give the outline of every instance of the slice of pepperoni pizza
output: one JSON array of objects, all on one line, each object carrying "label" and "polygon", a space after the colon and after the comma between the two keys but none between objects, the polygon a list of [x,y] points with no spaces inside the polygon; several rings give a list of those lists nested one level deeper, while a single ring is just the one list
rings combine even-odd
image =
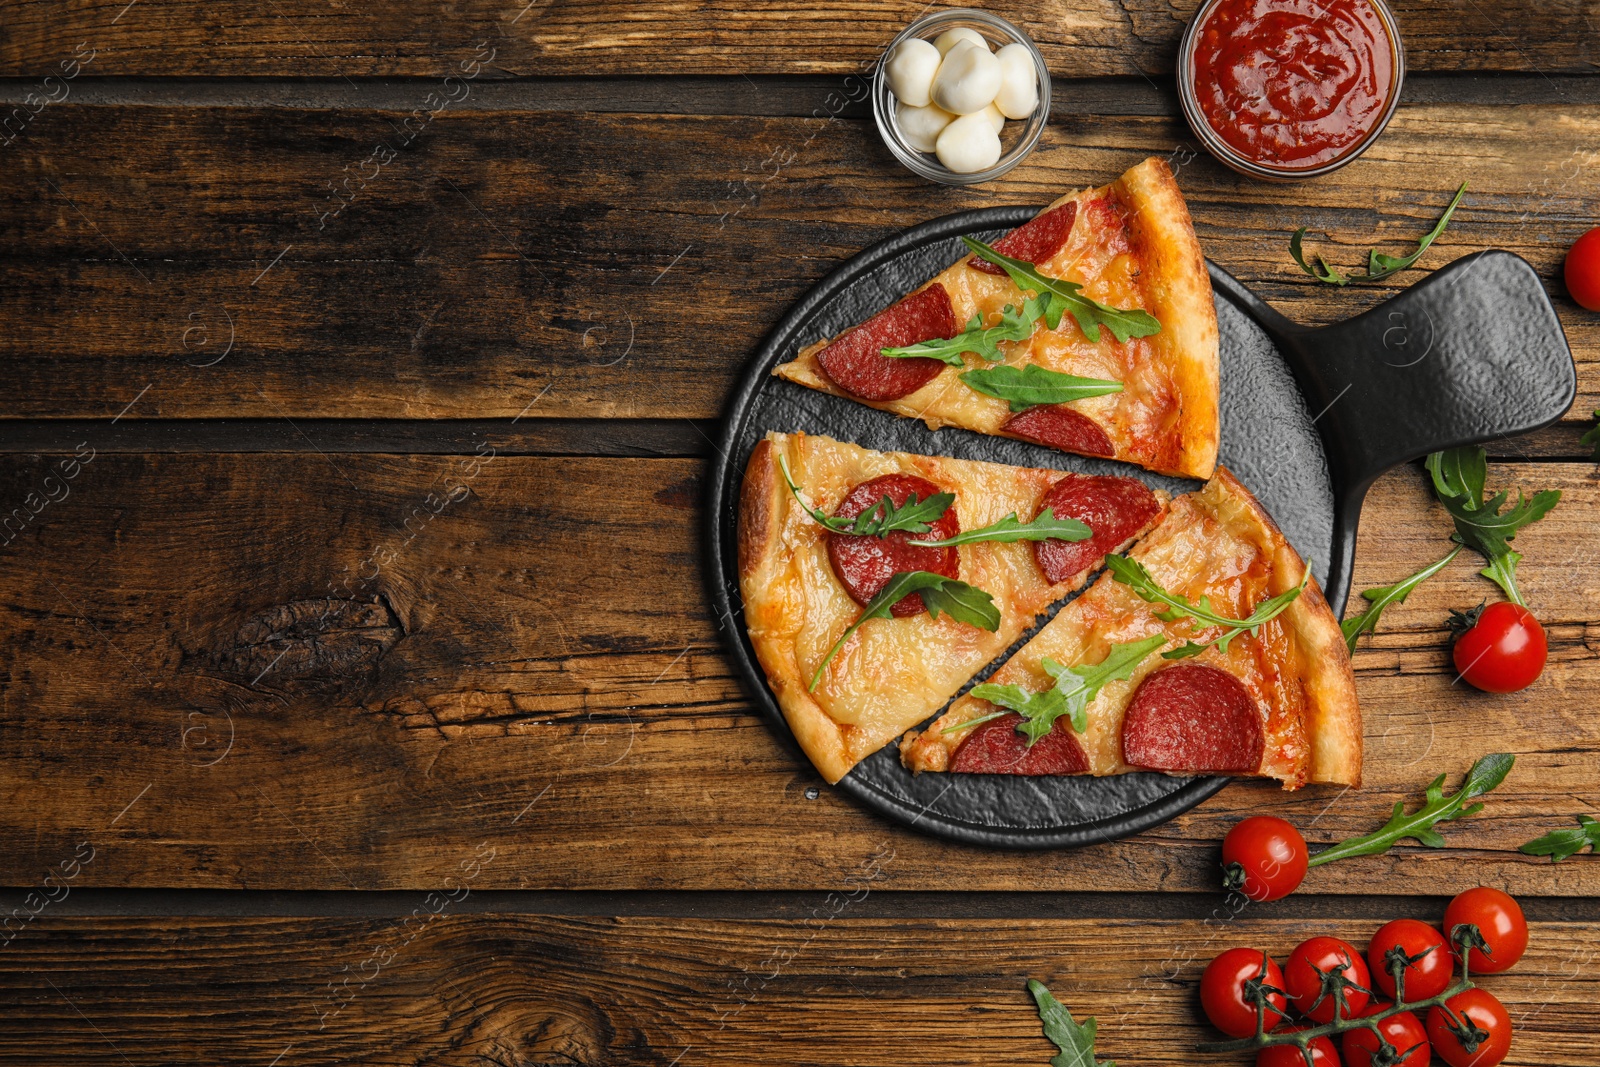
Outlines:
[{"label": "slice of pepperoni pizza", "polygon": [[1173,500],[1163,521],[1076,600],[1068,605],[987,681],[957,701],[929,728],[902,741],[902,759],[911,770],[1023,774],[1118,774],[1136,770],[1271,777],[1293,790],[1308,782],[1359,785],[1362,747],[1361,724],[1348,652],[1337,622],[1306,566],[1253,496],[1223,467],[1203,489]]},{"label": "slice of pepperoni pizza", "polygon": [[[1164,473],[1207,479],[1214,469],[1219,437],[1218,333],[1211,285],[1185,203],[1166,163],[1152,157],[1104,187],[1068,194],[998,241],[989,260],[978,254],[964,258],[897,303],[836,338],[812,344],[773,372],[786,380],[926,422],[934,430],[946,425],[1134,463]],[[1019,269],[1043,276],[1025,289]],[[957,342],[931,348],[923,343],[959,337]]]},{"label": "slice of pepperoni pizza", "polygon": [[795,737],[827,781],[836,782],[858,762],[941,708],[980,670],[1018,639],[1046,607],[1080,587],[1108,552],[1118,551],[1160,519],[1167,498],[1135,480],[903,453],[884,453],[814,435],[770,433],[753,449],[742,484],[739,517],[739,569],[746,621],[752,645]]}]

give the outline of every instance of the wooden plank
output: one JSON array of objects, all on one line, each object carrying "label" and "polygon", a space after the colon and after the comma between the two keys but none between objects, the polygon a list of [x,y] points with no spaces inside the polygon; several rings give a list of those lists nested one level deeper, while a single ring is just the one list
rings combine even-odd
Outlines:
[{"label": "wooden plank", "polygon": [[[470,455],[486,439],[502,454],[673,457],[710,456],[718,446],[713,442],[720,429],[714,421],[546,418],[447,420],[239,419],[223,420],[106,419],[0,420],[0,452],[67,452],[90,436],[98,452],[253,452],[392,453]],[[1571,455],[1585,451],[1576,443],[1579,431],[1557,426],[1544,433],[1514,440],[1529,455]]]},{"label": "wooden plank", "polygon": [[[1444,827],[1450,850],[1408,849],[1313,871],[1309,891],[1444,893],[1490,878],[1523,893],[1579,896],[1600,893],[1600,863],[1551,864],[1516,854],[1515,846],[1600,804],[1593,769],[1600,729],[1583,696],[1600,683],[1593,622],[1596,485],[1592,464],[1496,465],[1493,482],[1563,489],[1564,503],[1521,537],[1524,589],[1550,630],[1553,660],[1540,684],[1523,694],[1494,698],[1453,686],[1440,621],[1446,607],[1469,607],[1493,589],[1462,560],[1392,613],[1357,663],[1367,734],[1366,789],[1285,794],[1268,784],[1235,784],[1194,812],[1137,838],[1070,853],[1010,854],[955,847],[879,821],[827,787],[752,709],[726,657],[704,593],[700,536],[703,463],[697,460],[350,455],[105,455],[63,480],[60,457],[0,457],[4,511],[55,496],[0,552],[0,626],[0,874],[20,885],[86,840],[98,853],[84,886],[404,889],[437,886],[480,841],[499,851],[485,889],[800,889],[832,886],[840,869],[885,843],[896,851],[896,889],[1207,890],[1215,885],[1216,841],[1246,811],[1282,812],[1320,843],[1368,831],[1439,772],[1458,774],[1480,753],[1514,750],[1520,763],[1483,818]],[[1357,587],[1390,582],[1442,553],[1450,527],[1409,468],[1374,488],[1361,534]]]},{"label": "wooden plank", "polygon": [[[850,74],[872,64],[888,42],[927,6],[905,0],[839,5],[764,2],[662,3],[619,8],[592,0],[538,0],[504,3],[469,0],[444,10],[424,4],[330,8],[290,2],[263,7],[230,1],[208,8],[203,18],[175,0],[144,0],[130,9],[75,0],[64,4],[15,4],[0,51],[0,74],[43,76],[82,43],[96,50],[92,71],[102,75],[410,75],[444,77],[485,41],[496,49],[491,68],[500,76],[552,74],[815,73]],[[1582,0],[1524,1],[1486,8],[1468,0],[1395,0],[1410,71],[1590,71],[1596,58],[1594,10]],[[1198,6],[1197,0],[1026,4],[1012,0],[989,8],[1021,25],[1041,47],[1054,74],[1067,78],[1171,74],[1181,33]]]},{"label": "wooden plank", "polygon": [[[446,896],[417,894],[414,911],[383,919],[79,918],[40,914],[0,956],[0,985],[11,1008],[0,1042],[0,1057],[22,1062],[105,1060],[112,1049],[129,1065],[181,1062],[396,1063],[818,1064],[898,1065],[920,1057],[951,1064],[1043,1064],[1057,1051],[1043,1037],[1025,982],[1039,978],[1079,1017],[1099,1020],[1098,1054],[1123,1064],[1236,1064],[1243,1057],[1194,1053],[1194,1042],[1219,1039],[1199,1015],[1196,990],[1205,962],[1224,948],[1244,942],[1281,957],[1307,936],[1329,934],[1363,947],[1380,922],[1221,917],[1216,921],[856,919],[850,909],[898,859],[888,852],[865,867],[852,860],[834,873],[838,891],[797,922],[457,915]],[[1508,1066],[1600,1064],[1591,1032],[1597,981],[1593,924],[1534,922],[1528,952],[1514,970],[1479,981],[1506,1005],[1516,1029]],[[1424,908],[1398,914],[1434,917]]]},{"label": "wooden plank", "polygon": [[0,350],[13,386],[0,401],[4,417],[316,418],[717,417],[748,355],[794,300],[851,254],[917,221],[997,203],[1042,204],[1063,189],[1103,181],[1150,153],[1174,160],[1207,253],[1296,319],[1321,324],[1365,310],[1421,273],[1369,288],[1332,290],[1300,274],[1285,251],[1291,226],[1309,225],[1308,246],[1351,268],[1370,244],[1401,250],[1429,227],[1460,179],[1473,189],[1424,265],[1433,268],[1481,247],[1505,247],[1526,256],[1549,282],[1580,365],[1580,394],[1574,418],[1600,405],[1600,318],[1575,307],[1556,279],[1564,249],[1600,215],[1600,172],[1590,148],[1600,136],[1600,106],[1535,105],[1512,109],[1451,103],[1403,107],[1386,137],[1361,161],[1317,183],[1282,187],[1246,182],[1199,156],[1180,121],[1156,116],[1073,116],[1050,128],[1044,147],[999,187],[964,191],[927,185],[897,168],[861,121],[444,111],[386,165],[366,164],[378,144],[399,145],[404,114],[239,108],[77,107],[68,102],[45,110],[10,149],[0,180]]}]

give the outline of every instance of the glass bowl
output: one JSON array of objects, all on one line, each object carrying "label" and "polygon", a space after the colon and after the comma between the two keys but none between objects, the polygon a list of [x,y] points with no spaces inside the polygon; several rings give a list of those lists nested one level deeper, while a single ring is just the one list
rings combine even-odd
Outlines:
[{"label": "glass bowl", "polygon": [[1391,87],[1384,109],[1368,133],[1339,156],[1315,167],[1299,168],[1275,166],[1252,159],[1229,144],[1214,130],[1201,110],[1196,90],[1193,63],[1201,28],[1223,0],[1206,0],[1189,23],[1182,39],[1178,64],[1178,81],[1181,104],[1189,124],[1205,148],[1220,161],[1237,172],[1271,182],[1294,182],[1328,174],[1348,164],[1363,154],[1385,130],[1400,100],[1406,69],[1403,44],[1397,23],[1384,0],[1365,0],[1377,13],[1389,40],[1393,61]]},{"label": "glass bowl", "polygon": [[[874,118],[883,141],[900,162],[915,173],[931,181],[954,186],[972,185],[990,181],[1008,173],[1032,151],[1041,136],[1050,112],[1051,84],[1044,58],[1028,35],[1005,19],[978,9],[951,9],[929,14],[913,22],[890,43],[877,64],[872,89]],[[888,85],[886,73],[887,59],[902,42],[915,36],[932,41],[946,31],[964,27],[977,31],[996,49],[1012,43],[1021,43],[1032,57],[1038,77],[1039,98],[1036,107],[1026,119],[1008,121],[1001,132],[1002,154],[994,166],[981,171],[960,174],[943,166],[933,154],[920,152],[903,139],[895,119],[896,101]]]}]

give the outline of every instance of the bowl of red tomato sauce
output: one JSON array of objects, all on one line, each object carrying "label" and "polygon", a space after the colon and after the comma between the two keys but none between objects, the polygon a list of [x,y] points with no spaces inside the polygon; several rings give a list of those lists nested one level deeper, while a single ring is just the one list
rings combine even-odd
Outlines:
[{"label": "bowl of red tomato sauce", "polygon": [[1244,174],[1271,181],[1297,181],[1329,173],[1359,157],[1383,131],[1398,104],[1405,71],[1403,46],[1394,18],[1382,0],[1207,0],[1190,24],[1183,39],[1179,67],[1180,94],[1188,120],[1207,149],[1226,165]]}]

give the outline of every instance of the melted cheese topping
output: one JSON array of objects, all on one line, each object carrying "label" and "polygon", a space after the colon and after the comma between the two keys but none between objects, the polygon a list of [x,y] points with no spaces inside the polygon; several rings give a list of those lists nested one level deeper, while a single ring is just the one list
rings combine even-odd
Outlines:
[{"label": "melted cheese topping", "polygon": [[[1015,641],[1047,605],[1070,592],[1071,584],[1050,585],[1037,567],[1029,542],[959,545],[960,579],[991,594],[1002,617],[998,631],[992,633],[945,616],[872,619],[864,623],[831,661],[811,699],[842,731],[853,763],[934,713],[975,673]],[[747,576],[742,585],[751,640],[770,678],[796,677],[806,687],[831,646],[863,612],[835,576],[826,551],[828,534],[784,490],[773,517],[778,545],[759,572]],[[774,464],[781,455],[810,505],[830,515],[854,486],[881,475],[903,473],[925,478],[955,495],[954,507],[964,531],[991,524],[1014,512],[1025,522],[1037,515],[1041,499],[1063,472],[900,453],[879,453],[819,436],[770,434]]]},{"label": "melted cheese topping", "polygon": [[[1243,619],[1267,596],[1278,535],[1257,521],[1247,505],[1230,494],[1219,477],[1202,490],[1174,500],[1167,518],[1130,552],[1165,589],[1196,602],[1205,595],[1218,615]],[[1195,631],[1189,621],[1164,622],[1155,615],[1161,605],[1151,605],[1107,573],[1079,598],[1068,605],[989,680],[1041,692],[1055,684],[1040,664],[1047,657],[1067,666],[1102,661],[1111,647],[1163,632],[1175,647],[1190,639],[1204,642],[1223,633],[1216,626]],[[1310,753],[1303,720],[1308,697],[1299,679],[1306,676],[1305,654],[1281,615],[1260,627],[1256,636],[1242,634],[1231,641],[1226,654],[1213,647],[1189,661],[1215,666],[1238,678],[1256,702],[1263,721],[1264,753],[1259,774],[1282,780],[1288,789],[1306,782]],[[1169,664],[1155,651],[1143,661],[1128,680],[1108,683],[1088,707],[1088,728],[1079,738],[1095,776],[1136,771],[1122,759],[1121,738],[1124,710],[1147,674]],[[902,747],[903,759],[912,770],[943,771],[967,730],[941,731],[1002,708],[966,695],[921,735],[908,737]],[[1300,574],[1280,577],[1298,583]],[[1056,728],[1070,728],[1063,718]]]}]

